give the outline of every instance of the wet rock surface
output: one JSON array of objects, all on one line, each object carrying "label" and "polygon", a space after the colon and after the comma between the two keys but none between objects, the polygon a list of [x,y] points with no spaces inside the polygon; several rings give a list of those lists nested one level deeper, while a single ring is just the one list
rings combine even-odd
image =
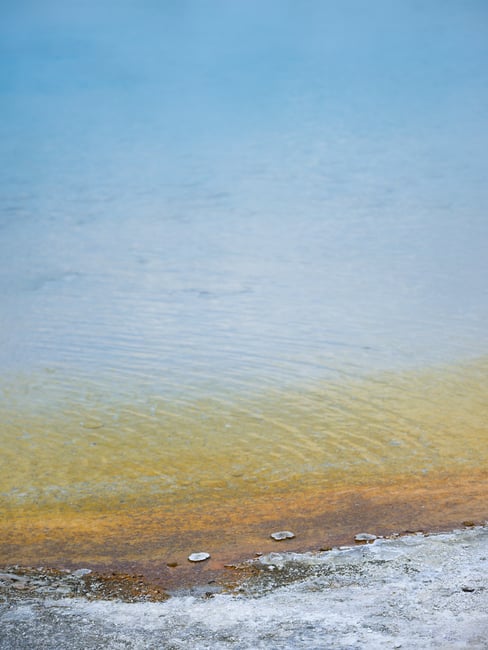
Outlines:
[{"label": "wet rock surface", "polygon": [[82,597],[91,600],[121,600],[127,602],[159,602],[165,600],[169,597],[161,587],[148,583],[142,576],[114,573],[107,575],[94,572],[86,568],[81,568],[72,572],[48,568],[17,567],[13,566],[0,571],[0,599],[8,602],[28,597],[53,599]]}]

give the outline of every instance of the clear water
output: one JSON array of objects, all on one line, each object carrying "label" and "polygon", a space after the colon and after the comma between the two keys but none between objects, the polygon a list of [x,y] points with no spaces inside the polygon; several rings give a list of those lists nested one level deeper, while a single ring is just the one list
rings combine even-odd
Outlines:
[{"label": "clear water", "polygon": [[114,498],[192,502],[218,490],[220,501],[301,482],[314,488],[457,467],[479,469],[486,458],[488,315],[487,205],[488,10],[484,2],[231,2],[48,2],[2,3],[0,26],[0,382],[3,458],[0,482],[3,506],[12,515],[22,502],[38,508],[93,499],[96,509]]}]

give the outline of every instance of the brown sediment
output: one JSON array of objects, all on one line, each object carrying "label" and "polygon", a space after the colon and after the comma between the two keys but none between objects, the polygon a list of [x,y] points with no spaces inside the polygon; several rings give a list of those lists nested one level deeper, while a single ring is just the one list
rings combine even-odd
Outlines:
[{"label": "brown sediment", "polygon": [[[229,579],[229,567],[262,553],[279,550],[303,552],[354,543],[354,535],[360,531],[385,536],[412,531],[432,532],[485,522],[488,518],[487,498],[488,470],[471,470],[436,474],[430,477],[406,476],[375,485],[320,489],[310,487],[271,491],[259,495],[218,498],[202,503],[171,505],[95,511],[87,506],[78,510],[67,506],[56,512],[31,508],[0,520],[0,565],[46,566],[61,569],[89,568],[103,575],[124,574],[126,586],[130,579],[170,590]],[[292,530],[297,536],[293,539],[277,542],[270,539],[270,533],[282,529]],[[210,560],[197,564],[188,563],[187,556],[194,551],[205,551],[211,554]]]}]

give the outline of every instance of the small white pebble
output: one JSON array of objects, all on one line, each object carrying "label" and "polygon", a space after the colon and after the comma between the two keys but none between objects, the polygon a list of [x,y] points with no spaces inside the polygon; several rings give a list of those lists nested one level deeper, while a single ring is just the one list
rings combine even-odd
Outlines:
[{"label": "small white pebble", "polygon": [[209,554],[205,552],[200,552],[198,553],[193,553],[189,555],[188,560],[192,562],[200,562],[206,560],[210,558],[210,554]]},{"label": "small white pebble", "polygon": [[286,539],[291,539],[295,537],[294,533],[290,531],[277,531],[279,532],[275,532],[270,535],[273,540],[280,541]]}]

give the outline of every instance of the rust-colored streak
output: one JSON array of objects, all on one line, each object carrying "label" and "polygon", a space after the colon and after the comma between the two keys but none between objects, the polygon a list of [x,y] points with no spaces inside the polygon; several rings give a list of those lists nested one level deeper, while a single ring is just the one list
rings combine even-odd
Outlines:
[{"label": "rust-colored streak", "polygon": [[[403,477],[388,484],[331,489],[299,488],[244,498],[215,499],[207,503],[131,508],[102,511],[65,509],[61,512],[28,510],[0,519],[0,565],[48,566],[68,569],[88,567],[103,573],[120,572],[143,575],[146,579],[169,589],[204,583],[223,575],[226,566],[274,550],[305,551],[352,543],[357,532],[371,532],[381,536],[418,530],[431,531],[456,527],[467,521],[481,523],[488,518],[487,500],[488,472],[479,470],[466,473],[437,475],[433,478]],[[270,533],[284,528],[293,530],[297,538],[281,542],[270,540]],[[186,556],[195,551],[207,551],[212,555],[210,560],[197,565],[189,563]]]}]

